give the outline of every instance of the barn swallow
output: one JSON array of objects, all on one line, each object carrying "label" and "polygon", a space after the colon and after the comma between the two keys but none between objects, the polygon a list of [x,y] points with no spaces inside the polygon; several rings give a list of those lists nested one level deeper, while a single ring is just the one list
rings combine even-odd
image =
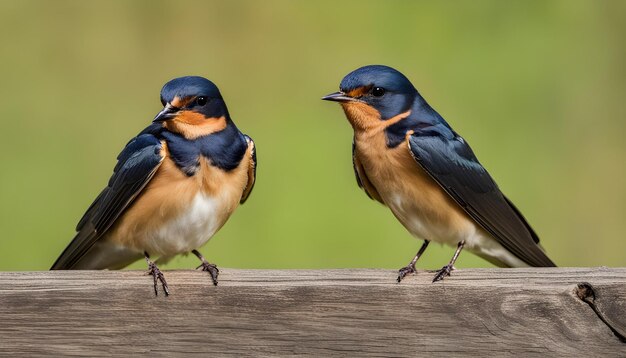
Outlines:
[{"label": "barn swallow", "polygon": [[[158,295],[157,280],[161,283],[166,296],[170,293],[165,279],[155,262],[165,262],[178,254],[194,253],[200,260],[202,270],[210,273],[213,283],[217,285],[218,267],[208,262],[197,250],[211,238],[225,223],[240,203],[244,203],[254,187],[256,174],[256,152],[253,140],[239,131],[230,116],[224,100],[215,84],[203,77],[189,76],[174,79],[165,84],[160,94],[163,109],[157,114],[152,123],[128,143],[117,158],[117,162],[107,186],[89,207],[77,226],[77,234],[50,269],[120,269],[144,256],[154,280],[154,292]],[[151,257],[159,257],[153,262]]]},{"label": "barn swallow", "polygon": [[395,69],[385,66],[373,65],[359,68],[343,78],[339,91],[326,96],[321,99],[340,103],[354,132],[352,149],[354,170],[358,186],[371,198],[388,207],[404,227],[415,237],[424,240],[422,246],[409,264],[399,270],[397,281],[401,281],[407,274],[416,272],[415,264],[432,240],[455,247],[454,257],[434,276],[433,283],[449,275],[463,247],[500,267],[521,267],[526,266],[551,267],[556,266],[539,246],[539,238],[521,213],[501,191],[484,167],[480,164],[469,145],[424,99],[408,79]]}]

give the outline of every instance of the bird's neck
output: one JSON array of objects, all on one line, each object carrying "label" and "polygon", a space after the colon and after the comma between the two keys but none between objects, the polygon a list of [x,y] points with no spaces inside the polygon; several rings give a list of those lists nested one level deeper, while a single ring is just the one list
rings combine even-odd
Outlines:
[{"label": "bird's neck", "polygon": [[179,168],[189,175],[193,175],[197,170],[200,164],[200,159],[204,158],[209,160],[212,165],[224,170],[229,171],[237,167],[244,155],[247,148],[247,143],[244,137],[237,128],[231,121],[223,130],[193,139],[190,139],[180,134],[167,131],[162,131],[162,136],[167,142],[170,154],[172,158]]},{"label": "bird's neck", "polygon": [[185,116],[179,116],[164,123],[164,128],[169,131],[179,134],[189,140],[194,140],[211,134],[220,132],[224,130],[228,127],[234,127],[234,124],[227,115],[209,118],[203,116],[203,115],[191,112]]},{"label": "bird's neck", "polygon": [[353,128],[354,132],[359,135],[383,131],[387,127],[402,120],[410,115],[410,110],[399,114],[391,118],[384,120],[382,120],[379,112],[371,106],[360,102],[348,102],[346,103],[342,103],[342,107],[349,122]]},{"label": "bird's neck", "polygon": [[418,95],[411,108],[410,115],[402,120],[385,127],[385,133],[387,140],[387,146],[393,149],[405,141],[407,134],[430,135],[440,135],[446,137],[454,136],[454,133],[448,124],[422,97]]}]

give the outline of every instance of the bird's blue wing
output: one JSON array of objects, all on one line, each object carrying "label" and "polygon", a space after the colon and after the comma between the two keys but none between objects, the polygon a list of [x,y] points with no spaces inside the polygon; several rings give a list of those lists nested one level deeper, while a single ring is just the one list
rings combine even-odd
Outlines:
[{"label": "bird's blue wing", "polygon": [[164,159],[163,146],[160,140],[151,134],[141,134],[130,141],[119,155],[117,164],[107,186],[90,206],[78,224],[76,236],[56,261],[51,269],[71,269],[87,252],[107,231],[124,211],[133,201],[152,178]]},{"label": "bird's blue wing", "polygon": [[408,143],[410,151],[416,161],[467,213],[474,220],[497,240],[501,245],[523,261],[532,266],[555,266],[538,245],[539,239],[527,221],[509,200],[505,197],[487,171],[478,161],[470,147],[460,136],[456,135],[451,138],[441,135],[436,132],[416,132],[409,137]]}]

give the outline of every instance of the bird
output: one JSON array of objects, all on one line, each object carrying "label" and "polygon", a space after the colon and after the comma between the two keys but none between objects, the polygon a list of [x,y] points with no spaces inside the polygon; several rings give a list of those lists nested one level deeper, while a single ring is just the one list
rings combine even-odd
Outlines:
[{"label": "bird", "polygon": [[369,65],[358,68],[346,75],[340,83],[340,91],[324,96],[322,100],[339,102],[353,130],[352,155],[354,172],[358,186],[372,199],[388,207],[396,218],[413,237],[425,240],[409,264],[398,271],[397,282],[401,282],[406,275],[416,273],[416,263],[432,241],[457,248],[452,259],[436,273],[433,283],[449,276],[460,253],[464,248],[500,267],[552,267],[556,266],[539,245],[539,237],[522,214],[502,192],[494,180],[477,158],[467,142],[426,101],[406,76],[392,67],[381,65]]},{"label": "bird", "polygon": [[256,148],[252,138],[240,132],[230,116],[224,100],[217,86],[208,79],[198,76],[186,76],[173,79],[163,86],[160,93],[162,109],[148,126],[128,142],[117,158],[117,163],[107,185],[88,208],[76,227],[76,235],[52,266],[52,270],[120,269],[144,257],[148,266],[148,274],[153,276],[154,294],[158,296],[157,281],[161,283],[166,296],[170,294],[166,279],[156,263],[166,262],[178,254],[193,253],[202,262],[198,267],[210,274],[213,284],[217,286],[219,270],[216,265],[208,262],[198,250],[223,226],[238,206],[247,200],[255,184],[257,167]]}]

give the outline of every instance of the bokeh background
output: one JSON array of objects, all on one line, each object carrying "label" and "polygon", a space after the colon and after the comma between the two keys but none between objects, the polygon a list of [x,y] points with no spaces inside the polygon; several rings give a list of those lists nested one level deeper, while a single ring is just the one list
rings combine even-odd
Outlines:
[{"label": "bokeh background", "polygon": [[[208,77],[220,87],[237,125],[257,142],[259,159],[258,180],[253,195],[201,252],[220,267],[269,268],[401,267],[409,261],[421,243],[410,236],[384,207],[368,199],[357,187],[351,165],[351,130],[338,105],[321,101],[319,97],[337,90],[341,78],[351,70],[366,64],[389,64],[406,74],[430,103],[471,143],[479,158],[536,229],[548,254],[561,266],[626,266],[626,14],[626,2],[620,1],[387,1],[230,1],[226,2],[174,1],[19,1],[0,1],[0,270],[46,270],[73,236],[75,223],[108,180],[120,149],[160,111],[159,90],[172,77],[192,74]],[[432,244],[418,267],[440,268],[452,255],[453,249]],[[488,263],[465,252],[456,267],[489,267]],[[195,257],[180,257],[164,268],[188,268],[196,266]],[[145,268],[142,261],[131,267]]]}]

